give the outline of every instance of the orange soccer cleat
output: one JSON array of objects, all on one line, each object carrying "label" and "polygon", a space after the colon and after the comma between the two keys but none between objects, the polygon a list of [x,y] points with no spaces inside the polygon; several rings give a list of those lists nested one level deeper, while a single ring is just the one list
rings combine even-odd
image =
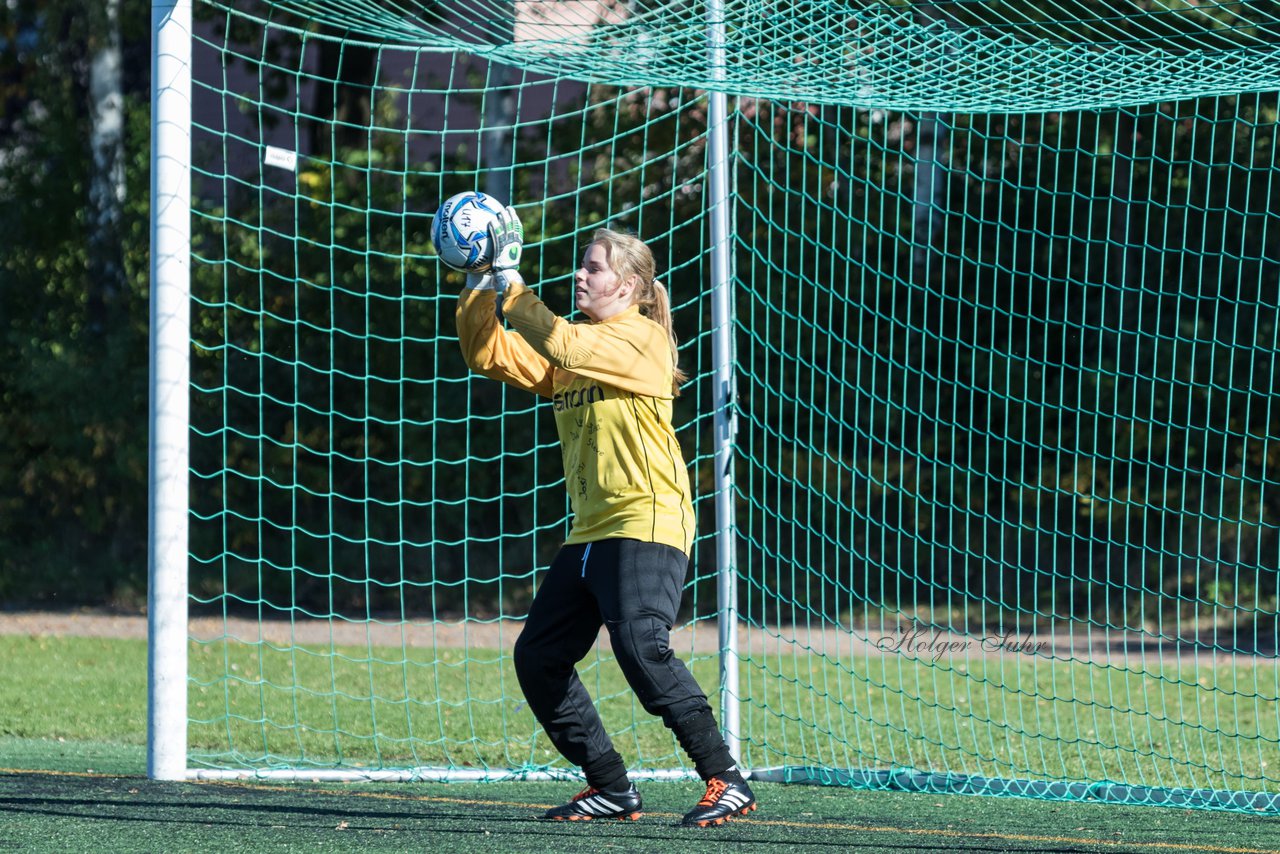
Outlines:
[{"label": "orange soccer cleat", "polygon": [[682,825],[688,827],[704,827],[721,825],[734,815],[745,815],[757,809],[755,796],[745,781],[740,776],[736,775],[738,779],[734,780],[714,776],[708,780],[706,792],[695,808],[685,815]]}]

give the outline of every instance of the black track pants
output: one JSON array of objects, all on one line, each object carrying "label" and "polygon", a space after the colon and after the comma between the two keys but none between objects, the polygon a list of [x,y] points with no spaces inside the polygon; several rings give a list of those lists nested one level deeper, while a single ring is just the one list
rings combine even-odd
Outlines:
[{"label": "black track pants", "polygon": [[706,697],[682,661],[669,649],[669,633],[677,614],[688,561],[684,552],[670,546],[627,539],[606,539],[587,545],[565,545],[554,560],[533,601],[525,627],[515,645],[514,662],[521,688],[534,714],[559,752],[568,760],[583,769],[590,784],[599,787],[621,778],[625,768],[573,666],[591,650],[602,623],[607,627],[617,662],[645,710],[664,719],[705,779],[734,765],[716,725]]}]

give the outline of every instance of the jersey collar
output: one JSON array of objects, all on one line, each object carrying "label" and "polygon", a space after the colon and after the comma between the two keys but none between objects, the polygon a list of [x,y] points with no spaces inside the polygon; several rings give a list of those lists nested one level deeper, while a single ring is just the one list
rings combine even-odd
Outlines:
[{"label": "jersey collar", "polygon": [[598,321],[593,321],[593,324],[607,324],[623,320],[639,314],[639,307],[633,304],[621,312],[606,319]]}]

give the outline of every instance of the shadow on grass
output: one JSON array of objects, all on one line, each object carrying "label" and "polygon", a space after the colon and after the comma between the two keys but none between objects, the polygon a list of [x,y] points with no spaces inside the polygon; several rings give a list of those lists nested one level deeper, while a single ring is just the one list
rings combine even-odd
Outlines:
[{"label": "shadow on grass", "polygon": [[[141,778],[83,774],[12,773],[0,775],[0,848],[27,847],[39,850],[241,850],[297,845],[357,847],[362,850],[420,850],[498,854],[514,852],[690,851],[734,852],[759,845],[774,851],[1046,852],[1132,852],[1275,851],[1273,847],[1254,847],[1275,824],[1255,825],[1262,833],[1243,847],[1217,830],[1226,816],[1144,808],[1147,825],[1130,820],[1134,811],[1095,806],[1086,815],[1002,799],[949,797],[942,803],[877,794],[827,800],[813,799],[814,788],[769,786],[761,813],[716,829],[678,828],[685,787],[654,787],[650,808],[640,821],[545,822],[538,819],[547,804],[524,802],[524,797],[555,797],[546,785],[424,790],[403,787],[330,787],[244,783],[165,783]],[[1245,826],[1256,817],[1233,816]]]}]

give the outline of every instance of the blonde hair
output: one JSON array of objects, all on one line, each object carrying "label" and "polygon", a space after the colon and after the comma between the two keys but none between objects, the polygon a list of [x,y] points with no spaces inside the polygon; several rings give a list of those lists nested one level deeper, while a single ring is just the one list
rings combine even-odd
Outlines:
[{"label": "blonde hair", "polygon": [[674,330],[669,295],[664,285],[656,279],[656,264],[652,251],[637,236],[602,228],[594,232],[591,243],[601,245],[605,250],[608,265],[622,283],[634,276],[639,282],[632,295],[632,304],[638,307],[641,314],[659,324],[667,332],[673,367],[673,394],[678,395],[680,385],[689,378],[678,366],[678,343]]}]

